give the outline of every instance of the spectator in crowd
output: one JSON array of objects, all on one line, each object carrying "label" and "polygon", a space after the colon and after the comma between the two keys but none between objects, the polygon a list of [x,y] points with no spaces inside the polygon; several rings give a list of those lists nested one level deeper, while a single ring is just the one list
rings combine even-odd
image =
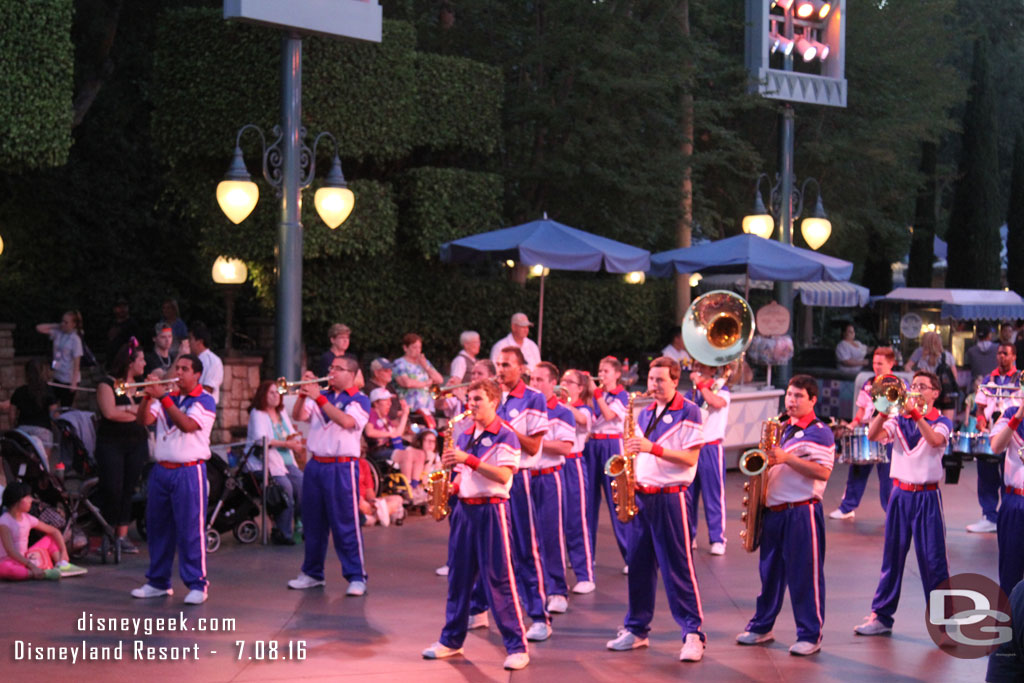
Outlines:
[{"label": "spectator in crowd", "polygon": [[128,526],[132,519],[132,497],[149,455],[147,429],[138,420],[137,391],[133,388],[116,392],[115,387],[119,382],[132,383],[145,372],[145,354],[134,337],[117,351],[109,365],[109,374],[97,384],[97,403],[100,415],[97,431],[96,460],[99,472],[99,486],[102,493],[102,515],[114,527],[116,538],[122,553],[136,554],[140,551],[127,538]]},{"label": "spectator in crowd", "polygon": [[398,395],[406,401],[410,410],[422,416],[428,427],[432,428],[436,427],[432,412],[434,404],[429,388],[433,385],[443,383],[444,379],[422,352],[422,338],[414,333],[408,333],[402,339],[404,355],[393,362],[393,375],[398,388]]},{"label": "spectator in crowd", "polygon": [[922,335],[922,343],[913,353],[903,368],[908,371],[919,372],[923,371],[935,374],[940,377],[940,396],[934,406],[946,417],[952,421],[954,420],[958,391],[956,391],[955,360],[951,352],[944,351],[940,335],[934,331],[930,331]]},{"label": "spectator in crowd", "polygon": [[668,357],[680,363],[681,369],[689,369],[692,364],[692,360],[686,350],[682,337],[681,327],[677,326],[673,330],[672,341],[662,349],[662,356]]},{"label": "spectator in crowd", "polygon": [[127,299],[120,296],[116,301],[113,309],[114,319],[107,333],[107,343],[105,360],[108,368],[119,351],[130,339],[142,337],[142,331],[140,326],[130,313],[130,305]]},{"label": "spectator in crowd", "polygon": [[1008,323],[1001,325],[999,331],[999,342],[1002,344],[1014,345],[1017,337],[1017,330],[1014,325]]},{"label": "spectator in crowd", "polygon": [[277,515],[271,537],[272,542],[278,545],[294,545],[295,520],[299,517],[303,475],[297,464],[294,451],[304,448],[302,441],[283,407],[283,400],[274,380],[264,380],[259,385],[251,401],[247,433],[247,449],[263,439],[267,439],[267,465],[270,475],[284,493],[285,509]]},{"label": "spectator in crowd", "polygon": [[[159,324],[160,328],[166,326],[171,328],[173,335],[173,342],[171,346],[171,355],[177,357],[180,345],[183,341],[187,341],[189,332],[187,326],[180,316],[180,312],[178,304],[176,300],[172,298],[168,298],[163,301],[161,308],[162,318]],[[188,348],[181,353],[189,353]]]},{"label": "spectator in crowd", "polygon": [[511,318],[510,323],[511,333],[493,345],[490,356],[491,361],[497,363],[502,349],[511,346],[519,348],[525,359],[527,368],[531,370],[542,360],[538,345],[528,337],[529,329],[533,325],[525,313],[517,312]]},{"label": "spectator in crowd", "polygon": [[190,353],[198,356],[203,368],[199,383],[213,396],[215,403],[219,405],[220,389],[224,379],[224,370],[222,361],[210,348],[212,339],[208,327],[202,322],[194,322],[188,338]]},{"label": "spectator in crowd", "polygon": [[460,344],[462,348],[450,364],[450,378],[453,384],[463,383],[468,380],[468,376],[476,360],[481,348],[481,339],[478,332],[466,330],[460,334]]},{"label": "spectator in crowd", "polygon": [[411,490],[410,494],[413,504],[422,504],[427,502],[428,496],[422,485],[423,475],[428,466],[437,456],[437,433],[430,429],[424,429],[414,436],[412,442],[409,447],[392,453],[392,460],[409,482]]},{"label": "spectator in crowd", "polygon": [[403,497],[394,494],[377,497],[374,485],[374,479],[371,466],[366,458],[359,458],[359,497],[358,508],[363,518],[362,525],[367,526],[373,526],[379,524],[383,526],[389,526],[392,519],[398,520],[404,517]]},{"label": "spectator in crowd", "polygon": [[54,444],[52,424],[57,417],[58,401],[53,388],[47,384],[51,375],[50,369],[46,363],[39,359],[31,359],[25,366],[26,384],[17,388],[12,395],[9,403],[11,423],[19,429],[40,440],[49,459]]},{"label": "spectator in crowd", "polygon": [[845,373],[854,375],[861,371],[868,363],[868,355],[869,348],[863,343],[856,339],[856,331],[853,324],[847,324],[844,328],[842,338],[836,347],[835,354],[838,368]]},{"label": "spectator in crowd", "polygon": [[[29,579],[41,579],[56,580],[63,577],[87,574],[87,569],[70,564],[62,531],[43,522],[29,513],[33,502],[30,485],[20,481],[10,482],[3,492],[2,503],[6,511],[0,517],[0,579],[17,581]],[[33,530],[44,535],[30,546],[29,536]]]},{"label": "spectator in crowd", "polygon": [[172,352],[174,341],[173,328],[164,323],[158,323],[154,328],[153,349],[145,354],[146,363],[145,376],[158,372],[163,377],[170,369],[174,359]]},{"label": "spectator in crowd", "polygon": [[377,388],[372,390],[369,397],[371,405],[369,420],[364,430],[364,434],[368,443],[368,454],[371,459],[387,461],[393,458],[392,453],[405,449],[402,439],[405,430],[409,413],[409,407],[404,400],[399,399],[399,418],[397,422],[392,422],[388,416],[390,412],[394,396],[387,388]]},{"label": "spectator in crowd", "polygon": [[83,355],[83,330],[81,314],[76,310],[68,310],[62,317],[60,323],[41,323],[36,326],[37,331],[50,337],[53,344],[52,365],[54,381],[68,386],[56,388],[55,393],[61,406],[67,408],[71,406],[81,380],[81,359]]},{"label": "spectator in crowd", "polygon": [[[393,364],[385,358],[380,357],[373,360],[370,365],[370,378],[363,390],[369,396],[375,389],[382,388],[394,393],[395,389],[393,385]],[[399,402],[392,401],[388,417],[393,422],[398,420],[400,407]]]},{"label": "spectator in crowd", "polygon": [[997,367],[997,345],[991,339],[991,327],[985,322],[976,325],[976,344],[968,349],[966,353],[967,364],[970,369],[972,378],[978,378],[989,374]]},{"label": "spectator in crowd", "polygon": [[[331,364],[335,358],[348,358],[359,363],[356,355],[348,350],[351,338],[351,328],[341,323],[335,323],[328,329],[328,335],[331,347],[321,355],[318,368],[319,376],[323,377],[327,375]],[[355,387],[360,390],[364,389],[365,381],[361,368],[356,372]]]}]

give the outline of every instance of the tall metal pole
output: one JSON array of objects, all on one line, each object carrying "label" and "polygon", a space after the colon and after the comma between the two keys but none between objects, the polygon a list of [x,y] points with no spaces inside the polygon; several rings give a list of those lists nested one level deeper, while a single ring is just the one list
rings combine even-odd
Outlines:
[{"label": "tall metal pole", "polygon": [[[779,161],[781,179],[780,185],[779,240],[786,245],[792,245],[793,205],[793,194],[795,178],[793,173],[794,139],[794,111],[790,103],[785,103],[781,115]],[[790,315],[790,329],[786,332],[791,335],[793,307],[792,283],[779,281],[775,285],[775,293],[776,301],[786,308]],[[779,367],[777,375],[778,386],[785,387],[792,375],[792,364],[790,362]]]},{"label": "tall metal pole", "polygon": [[277,260],[276,335],[275,343],[277,370],[279,376],[298,379],[300,371],[302,335],[302,281],[303,277],[302,248],[303,240],[301,218],[301,81],[302,39],[297,32],[291,32],[282,39],[281,89],[282,103],[282,158],[281,215],[278,234]]}]

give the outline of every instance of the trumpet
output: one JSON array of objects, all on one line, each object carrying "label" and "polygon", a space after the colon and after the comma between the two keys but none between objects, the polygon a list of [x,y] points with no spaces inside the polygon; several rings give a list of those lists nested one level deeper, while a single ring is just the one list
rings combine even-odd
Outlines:
[{"label": "trumpet", "polygon": [[276,381],[277,392],[282,395],[289,393],[297,387],[303,385],[323,382],[329,379],[329,376],[318,377],[318,378],[303,380],[289,381],[284,377],[279,377]]},{"label": "trumpet", "polygon": [[869,393],[874,408],[880,413],[894,415],[902,411],[908,398],[920,396],[920,392],[912,392],[907,390],[902,380],[893,375],[884,375],[874,379]]},{"label": "trumpet", "polygon": [[166,384],[175,383],[179,382],[179,378],[173,376],[172,378],[140,382],[134,382],[130,383],[123,380],[117,380],[114,384],[114,391],[117,396],[122,396],[126,394],[128,389]]},{"label": "trumpet", "polygon": [[430,393],[432,399],[437,400],[447,398],[454,395],[455,391],[470,386],[471,382],[465,382],[459,384],[444,386],[436,384],[431,386]]}]

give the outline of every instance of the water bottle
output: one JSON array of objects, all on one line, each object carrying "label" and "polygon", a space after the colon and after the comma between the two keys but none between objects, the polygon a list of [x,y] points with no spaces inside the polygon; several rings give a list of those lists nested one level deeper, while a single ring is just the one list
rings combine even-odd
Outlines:
[{"label": "water bottle", "polygon": [[63,484],[65,477],[65,466],[63,462],[58,462],[55,468],[55,473],[56,477],[61,484]]}]

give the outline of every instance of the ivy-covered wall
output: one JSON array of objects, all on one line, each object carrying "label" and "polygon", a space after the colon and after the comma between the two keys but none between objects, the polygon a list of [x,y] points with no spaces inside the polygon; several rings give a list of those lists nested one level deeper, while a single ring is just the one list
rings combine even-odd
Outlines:
[{"label": "ivy-covered wall", "polygon": [[74,51],[71,39],[73,0],[0,0],[0,168],[12,170],[57,166],[66,162],[71,145]]}]

